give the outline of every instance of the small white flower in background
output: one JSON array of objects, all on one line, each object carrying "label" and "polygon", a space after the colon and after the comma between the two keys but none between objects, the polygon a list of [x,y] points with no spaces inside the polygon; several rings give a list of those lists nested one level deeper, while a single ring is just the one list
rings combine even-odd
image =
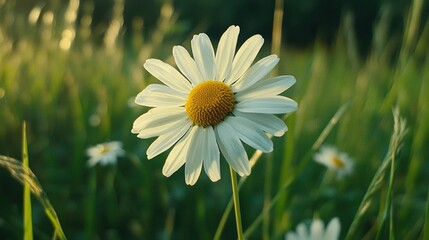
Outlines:
[{"label": "small white flower in background", "polygon": [[115,164],[117,160],[117,157],[122,156],[126,153],[125,152],[122,148],[122,143],[118,141],[113,141],[111,142],[105,142],[107,143],[98,144],[87,149],[86,152],[88,156],[90,158],[87,163],[88,167],[92,167],[96,165],[98,163],[102,165]]},{"label": "small white flower in background", "polygon": [[314,155],[314,160],[319,163],[336,172],[337,172],[339,178],[340,177],[350,174],[352,172],[353,168],[353,163],[351,159],[346,153],[340,152],[334,147],[330,146],[322,146],[319,152]]},{"label": "small white flower in background", "polygon": [[285,237],[285,240],[336,240],[339,238],[340,230],[341,226],[338,218],[336,217],[331,220],[325,230],[324,223],[320,219],[314,220],[312,222],[309,230],[304,223],[300,223],[296,228],[296,232],[288,232]]},{"label": "small white flower in background", "polygon": [[208,36],[203,33],[194,36],[191,42],[192,56],[183,46],[174,46],[173,56],[179,70],[160,60],[148,59],[144,65],[145,69],[164,84],[149,84],[135,99],[136,104],[153,108],[135,120],[131,132],[144,139],[158,137],[147,150],[147,158],[151,159],[173,147],[165,162],[162,172],[167,178],[185,164],[185,180],[188,185],[194,185],[198,179],[203,166],[206,173],[212,181],[220,180],[220,151],[233,169],[241,176],[249,176],[251,169],[247,154],[241,141],[256,149],[266,152],[273,151],[273,143],[266,133],[281,137],[287,130],[284,121],[274,115],[292,112],[297,109],[297,103],[291,99],[280,95],[295,83],[295,77],[287,75],[263,79],[278,63],[279,58],[273,54],[262,59],[251,66],[263,44],[263,38],[259,35],[252,36],[236,51],[239,26],[230,26],[223,35],[215,52]]}]

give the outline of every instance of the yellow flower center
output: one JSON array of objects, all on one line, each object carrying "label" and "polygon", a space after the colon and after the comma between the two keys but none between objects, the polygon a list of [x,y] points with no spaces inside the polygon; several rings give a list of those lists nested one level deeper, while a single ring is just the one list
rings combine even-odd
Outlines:
[{"label": "yellow flower center", "polygon": [[111,147],[104,145],[99,145],[98,150],[100,155],[107,154],[112,151]]},{"label": "yellow flower center", "polygon": [[186,113],[191,121],[196,124],[204,127],[212,125],[215,125],[224,119],[228,114],[232,112],[234,105],[234,94],[229,86],[222,82],[212,81],[207,81],[198,85],[192,89],[185,104]]},{"label": "yellow flower center", "polygon": [[345,167],[345,163],[344,162],[341,158],[337,156],[333,156],[332,161],[335,167],[339,168],[340,169],[344,168]]}]

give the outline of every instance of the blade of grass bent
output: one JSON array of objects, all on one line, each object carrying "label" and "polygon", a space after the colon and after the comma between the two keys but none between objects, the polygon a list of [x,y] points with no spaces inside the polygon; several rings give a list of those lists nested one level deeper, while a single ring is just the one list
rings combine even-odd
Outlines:
[{"label": "blade of grass bent", "polygon": [[[377,235],[377,239],[381,239],[382,234],[383,226],[387,220],[388,215],[389,217],[389,239],[392,240],[394,239],[393,224],[393,186],[395,175],[396,157],[399,151],[401,142],[396,139],[392,139],[395,135],[392,138],[390,145],[391,151],[389,151],[390,155],[390,175],[389,180],[383,213],[382,218]],[[394,109],[393,113],[395,119],[394,124],[394,134],[402,130],[397,128],[405,128],[405,121],[398,120],[399,116],[399,112],[398,109]]]},{"label": "blade of grass bent", "polygon": [[[392,162],[392,157],[395,156],[395,159],[401,147],[402,142],[404,137],[406,133],[406,125],[404,119],[400,118],[399,114],[399,110],[395,109],[393,112],[394,118],[394,130],[390,142],[388,152],[386,156],[378,169],[375,174],[357,210],[350,227],[345,238],[346,240],[350,239],[354,239],[359,224],[363,216],[366,212],[371,204],[371,200],[377,190],[378,191],[383,185],[384,179],[386,174],[385,174],[389,166]],[[382,225],[384,221],[383,217],[381,224]],[[389,193],[386,198],[390,198]],[[391,223],[391,227],[394,225]],[[388,208],[388,206],[385,207]]]},{"label": "blade of grass bent", "polygon": [[23,166],[22,162],[12,158],[0,155],[0,166],[8,170],[12,176],[22,184],[27,184],[29,187],[31,192],[39,201],[42,205],[45,211],[46,216],[47,215],[53,226],[55,231],[53,239],[60,239],[64,240],[67,239],[63,231],[55,210],[49,200],[47,196],[37,178],[30,168]]}]

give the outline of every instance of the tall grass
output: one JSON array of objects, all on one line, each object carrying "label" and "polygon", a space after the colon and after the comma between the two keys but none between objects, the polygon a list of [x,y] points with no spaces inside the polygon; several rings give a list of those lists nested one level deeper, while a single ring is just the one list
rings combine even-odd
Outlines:
[{"label": "tall grass", "polygon": [[[66,239],[65,235],[63,231],[55,210],[50,202],[50,201],[34,173],[29,168],[25,166],[19,161],[15,159],[0,155],[0,166],[8,170],[13,177],[24,185],[24,189],[28,187],[33,194],[40,202],[46,215],[51,222],[54,229],[53,238]],[[31,212],[28,208],[28,201],[24,200],[26,207],[24,208],[25,212],[24,219],[24,238],[28,239],[32,238],[31,228]],[[25,194],[25,198],[29,198],[29,196]]]},{"label": "tall grass", "polygon": [[[394,130],[390,142],[388,152],[382,163],[376,172],[361,202],[351,225],[346,235],[346,239],[354,239],[356,235],[356,230],[361,220],[366,213],[370,205],[374,204],[374,196],[376,192],[383,188],[386,179],[389,179],[387,189],[387,193],[385,197],[385,204],[381,208],[383,209],[382,216],[378,225],[378,233],[376,238],[380,239],[383,227],[388,215],[390,216],[389,239],[394,239],[393,226],[393,204],[392,206],[393,195],[392,191],[393,187],[393,183],[395,176],[395,163],[406,133],[406,125],[405,120],[400,118],[398,108],[394,112]],[[390,166],[390,175],[388,175],[389,168]]]},{"label": "tall grass", "polygon": [[[32,240],[33,238],[32,214],[31,201],[31,189],[29,183],[25,182],[24,181],[23,201],[23,205],[24,213],[23,217],[24,221],[24,240]],[[28,149],[27,145],[26,132],[26,125],[24,121],[22,129],[22,160],[23,168],[29,168]]]},{"label": "tall grass", "polygon": [[[204,175],[193,188],[184,185],[182,171],[169,178],[160,175],[165,153],[152,161],[146,161],[145,152],[150,142],[136,139],[130,132],[132,121],[147,109],[134,107],[133,97],[149,83],[156,81],[143,70],[142,63],[151,56],[172,63],[171,50],[173,45],[184,43],[186,48],[191,35],[206,28],[184,31],[176,11],[168,1],[161,8],[157,28],[145,35],[146,27],[142,19],[134,19],[133,29],[123,29],[123,1],[116,1],[111,19],[102,31],[92,28],[94,4],[86,1],[71,1],[66,5],[37,5],[26,12],[14,1],[0,1],[0,120],[0,164],[17,179],[28,183],[33,194],[42,204],[32,204],[34,239],[49,239],[53,224],[60,238],[65,237],[62,228],[69,239],[95,238],[106,239],[185,239],[196,236],[200,239],[228,239],[237,237],[234,220],[231,216],[230,191],[227,163],[221,162],[222,180],[213,184]],[[284,138],[274,139],[274,152],[268,155],[248,150],[253,168],[250,176],[239,180],[242,221],[246,236],[253,239],[283,239],[286,232],[294,229],[298,223],[320,218],[326,221],[338,215],[341,222],[341,238],[358,239],[382,239],[387,236],[398,239],[418,239],[427,236],[429,164],[425,160],[428,155],[426,147],[429,141],[429,54],[429,23],[424,14],[424,1],[414,0],[409,11],[404,12],[403,36],[391,35],[389,30],[392,9],[387,5],[380,9],[377,23],[374,27],[374,38],[368,55],[360,53],[353,28],[354,15],[345,11],[334,45],[329,47],[318,41],[308,49],[294,49],[284,44],[280,50],[278,36],[261,51],[269,53],[271,44],[281,58],[277,74],[293,74],[297,80],[296,85],[285,93],[299,103],[299,111],[284,118],[289,128]],[[0,170],[1,189],[0,207],[0,238],[22,238],[22,188]],[[312,161],[312,157],[322,144],[332,144],[351,155],[355,164],[353,174],[341,179],[328,179],[321,184],[327,170]],[[86,147],[109,140],[118,140],[123,142],[128,155],[120,160],[116,166],[87,169],[85,151]],[[22,162],[6,156],[21,156],[21,124],[24,118],[27,122],[28,155],[31,160],[31,169],[22,166]],[[392,121],[391,110],[396,105],[407,123],[407,136],[402,135],[398,113]],[[398,155],[398,145],[392,145],[391,139],[399,139],[402,147]],[[40,217],[45,211],[49,218]],[[80,8],[79,18],[75,17]]]}]

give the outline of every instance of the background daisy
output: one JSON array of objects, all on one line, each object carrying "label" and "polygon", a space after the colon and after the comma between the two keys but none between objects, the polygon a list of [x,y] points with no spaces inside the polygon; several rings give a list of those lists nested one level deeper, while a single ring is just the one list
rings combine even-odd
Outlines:
[{"label": "background daisy", "polygon": [[336,148],[332,146],[325,145],[320,148],[320,150],[314,156],[314,160],[319,163],[325,166],[329,169],[335,171],[338,175],[338,177],[342,177],[342,176],[350,174],[353,170],[353,163],[351,159],[347,154],[343,152],[339,152]]},{"label": "background daisy", "polygon": [[122,143],[118,141],[114,141],[110,142],[102,143],[91,147],[86,150],[87,156],[91,158],[87,162],[88,167],[92,167],[99,163],[100,165],[104,165],[115,164],[117,160],[118,157],[121,156],[125,155],[125,151],[122,148]]},{"label": "background daisy", "polygon": [[285,237],[285,240],[336,240],[339,238],[340,230],[341,226],[338,218],[333,218],[328,224],[325,230],[324,225],[323,220],[317,219],[312,221],[309,230],[304,223],[300,223],[296,228],[296,232],[288,232]]}]

